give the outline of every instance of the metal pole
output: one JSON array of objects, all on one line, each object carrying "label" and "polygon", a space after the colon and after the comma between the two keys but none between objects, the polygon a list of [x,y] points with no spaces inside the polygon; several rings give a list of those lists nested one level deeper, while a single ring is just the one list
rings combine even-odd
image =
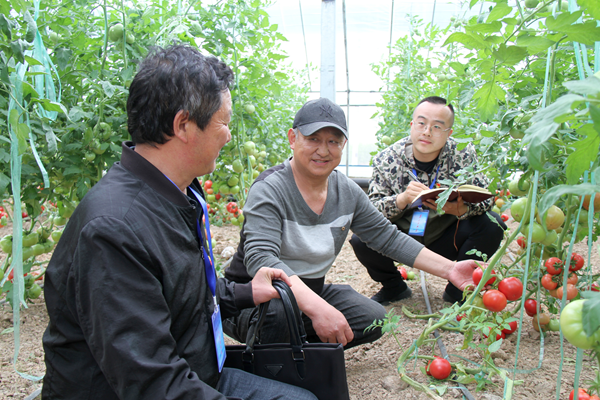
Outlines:
[{"label": "metal pole", "polygon": [[[345,58],[346,68],[346,75],[347,91],[346,89],[347,97],[347,110],[346,114],[347,120],[347,125],[349,129],[350,123],[349,125],[350,114],[350,99],[349,76],[349,68],[348,53],[347,36],[346,13],[346,2],[347,1],[343,0],[343,17],[344,39]],[[349,176],[349,156],[351,143],[347,143],[346,148],[346,176]]]},{"label": "metal pole", "polygon": [[336,104],[335,91],[335,0],[322,0],[321,31],[321,73],[320,92],[322,98],[327,98]]}]

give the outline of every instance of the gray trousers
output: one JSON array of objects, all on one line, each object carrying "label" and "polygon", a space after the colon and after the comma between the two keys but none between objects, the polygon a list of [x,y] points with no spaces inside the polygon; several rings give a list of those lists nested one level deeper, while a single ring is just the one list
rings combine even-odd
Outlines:
[{"label": "gray trousers", "polygon": [[[348,285],[341,285],[325,284],[319,296],[342,313],[348,322],[354,334],[354,339],[344,347],[347,349],[361,344],[373,342],[381,337],[382,333],[380,328],[376,328],[365,331],[374,321],[384,319],[386,311],[382,305],[358,293]],[[268,312],[259,336],[261,344],[276,343],[289,343],[290,339],[283,304],[280,299],[272,299],[269,305]],[[243,310],[238,317],[229,318],[223,321],[223,328],[225,333],[241,343],[245,343],[249,327],[258,319],[258,307]],[[302,315],[308,342],[321,342],[314,329],[311,321],[306,315]]]}]

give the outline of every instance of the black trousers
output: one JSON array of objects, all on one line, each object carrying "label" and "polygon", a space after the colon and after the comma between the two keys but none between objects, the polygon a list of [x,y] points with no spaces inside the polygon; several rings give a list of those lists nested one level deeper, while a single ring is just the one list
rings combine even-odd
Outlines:
[{"label": "black trousers", "polygon": [[[497,213],[489,212],[496,220],[498,224],[491,220],[486,214],[475,216],[465,220],[459,220],[448,228],[439,239],[427,246],[432,251],[449,259],[458,261],[470,259],[483,260],[475,254],[467,255],[466,253],[473,249],[487,255],[488,259],[494,254],[501,244],[506,226]],[[357,258],[366,268],[372,279],[381,283],[385,287],[394,287],[399,286],[399,290],[404,290],[407,286],[394,264],[394,260],[385,256],[370,248],[354,234],[350,241]],[[449,281],[445,290],[453,299],[458,300],[462,299],[462,292]]]}]

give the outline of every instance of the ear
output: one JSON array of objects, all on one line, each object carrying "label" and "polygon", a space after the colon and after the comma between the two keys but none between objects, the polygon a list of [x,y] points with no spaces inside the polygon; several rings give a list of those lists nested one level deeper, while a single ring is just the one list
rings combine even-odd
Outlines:
[{"label": "ear", "polygon": [[184,143],[188,143],[188,137],[192,129],[191,122],[189,119],[189,112],[181,110],[177,112],[177,113],[173,121],[173,127],[174,137],[178,138]]},{"label": "ear", "polygon": [[290,146],[290,147],[292,150],[294,149],[296,140],[296,136],[293,129],[289,129],[288,132],[288,139]]},{"label": "ear", "polygon": [[452,129],[449,131],[448,138],[452,135],[453,131]]}]

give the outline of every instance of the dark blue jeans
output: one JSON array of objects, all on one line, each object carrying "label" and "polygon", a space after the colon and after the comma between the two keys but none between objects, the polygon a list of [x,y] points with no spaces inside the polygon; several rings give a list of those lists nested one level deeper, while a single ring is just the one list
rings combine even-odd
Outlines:
[{"label": "dark blue jeans", "polygon": [[[488,259],[494,254],[501,244],[506,226],[497,213],[489,212],[499,224],[493,221],[485,214],[458,221],[449,227],[438,240],[427,246],[430,250],[451,260],[461,261],[469,259],[480,260],[482,259],[474,254],[466,255],[470,250],[475,249],[487,255]],[[366,268],[372,279],[381,283],[385,287],[394,287],[398,286],[401,291],[407,286],[394,264],[394,260],[371,249],[354,234],[350,242],[358,259]],[[462,299],[462,292],[448,281],[446,292],[457,301]]]},{"label": "dark blue jeans", "polygon": [[[348,285],[325,284],[320,295],[326,301],[342,313],[345,317],[354,334],[354,339],[345,346],[346,349],[358,345],[375,341],[382,336],[381,329],[377,328],[365,332],[365,329],[375,321],[384,319],[386,312],[385,308],[378,303],[358,293]],[[269,305],[268,313],[259,336],[261,343],[289,343],[290,338],[283,305],[280,299],[272,299]],[[248,329],[258,319],[258,308],[242,310],[238,317],[229,318],[223,321],[224,332],[231,337],[240,342],[245,343]],[[309,342],[320,342],[310,320],[306,315],[302,315],[307,337]]]},{"label": "dark blue jeans", "polygon": [[246,400],[284,400],[288,399],[311,400],[317,400],[317,397],[307,390],[294,386],[257,376],[238,369],[224,368],[217,386],[216,390],[229,398],[236,398]]}]

